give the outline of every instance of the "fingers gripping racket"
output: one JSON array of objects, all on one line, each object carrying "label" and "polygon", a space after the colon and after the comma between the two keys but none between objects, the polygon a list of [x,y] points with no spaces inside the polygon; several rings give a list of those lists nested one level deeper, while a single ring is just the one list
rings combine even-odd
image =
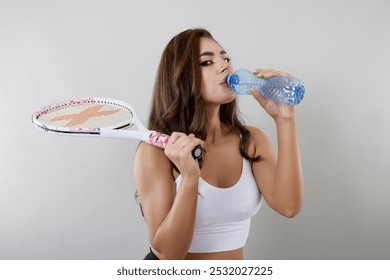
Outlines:
[{"label": "fingers gripping racket", "polygon": [[[93,136],[98,137],[127,139],[140,140],[160,148],[164,149],[168,143],[170,136],[154,131],[148,130],[141,122],[137,116],[135,110],[131,105],[121,101],[113,99],[97,97],[91,97],[87,98],[80,98],[49,105],[32,114],[32,121],[35,126],[42,130],[58,134]],[[200,158],[202,154],[202,147],[199,145],[192,150],[192,155],[194,159]]]}]

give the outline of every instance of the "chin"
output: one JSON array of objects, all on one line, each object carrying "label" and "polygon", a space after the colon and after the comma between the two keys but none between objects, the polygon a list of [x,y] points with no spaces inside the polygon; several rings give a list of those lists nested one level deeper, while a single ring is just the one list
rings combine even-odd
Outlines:
[{"label": "chin", "polygon": [[205,94],[202,95],[202,98],[205,103],[208,103],[216,105],[221,105],[230,103],[236,99],[236,94],[229,88],[230,89],[227,88],[222,90],[216,91],[212,94],[207,95]]},{"label": "chin", "polygon": [[229,103],[235,100],[237,95],[232,91],[230,90],[231,91],[227,94],[225,100],[226,98],[226,102],[222,103],[225,104]]}]

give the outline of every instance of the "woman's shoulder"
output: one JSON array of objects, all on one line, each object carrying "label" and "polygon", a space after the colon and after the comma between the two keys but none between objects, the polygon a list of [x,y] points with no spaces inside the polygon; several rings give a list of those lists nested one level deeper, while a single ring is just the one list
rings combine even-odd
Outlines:
[{"label": "woman's shoulder", "polygon": [[260,129],[256,127],[252,126],[245,125],[245,127],[250,133],[250,139],[253,140],[260,140],[264,139],[267,140],[268,138],[268,136]]},{"label": "woman's shoulder", "polygon": [[272,147],[271,141],[264,131],[256,127],[252,126],[247,126],[246,124],[245,128],[250,132],[250,136],[246,144],[247,150],[249,155],[253,155],[254,157],[259,156],[260,156],[264,153],[264,149],[268,149],[268,148]]},{"label": "woman's shoulder", "polygon": [[164,150],[143,142],[142,141],[139,145],[135,155],[134,164],[134,170],[135,176],[146,176],[153,177],[156,175],[158,178],[160,174],[172,174],[172,165],[169,159],[165,155]]}]

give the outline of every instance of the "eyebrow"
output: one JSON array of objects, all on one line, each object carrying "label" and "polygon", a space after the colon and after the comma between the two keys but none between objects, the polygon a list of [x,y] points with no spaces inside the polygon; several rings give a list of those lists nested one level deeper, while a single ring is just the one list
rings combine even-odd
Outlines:
[{"label": "eyebrow", "polygon": [[[212,56],[216,55],[212,52],[208,51],[201,53],[199,57],[206,56]],[[227,54],[225,50],[221,50],[220,53],[221,55],[226,54]]]}]

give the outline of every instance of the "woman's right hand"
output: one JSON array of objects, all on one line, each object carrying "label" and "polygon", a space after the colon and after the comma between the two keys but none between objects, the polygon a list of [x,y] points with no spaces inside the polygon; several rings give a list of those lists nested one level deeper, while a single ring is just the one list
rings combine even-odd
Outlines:
[{"label": "woman's right hand", "polygon": [[165,155],[173,162],[180,172],[181,176],[193,176],[200,177],[200,170],[198,162],[193,157],[191,151],[198,145],[203,146],[204,143],[201,139],[197,138],[192,134],[186,135],[185,133],[173,132],[171,136],[167,145],[165,149]]}]

